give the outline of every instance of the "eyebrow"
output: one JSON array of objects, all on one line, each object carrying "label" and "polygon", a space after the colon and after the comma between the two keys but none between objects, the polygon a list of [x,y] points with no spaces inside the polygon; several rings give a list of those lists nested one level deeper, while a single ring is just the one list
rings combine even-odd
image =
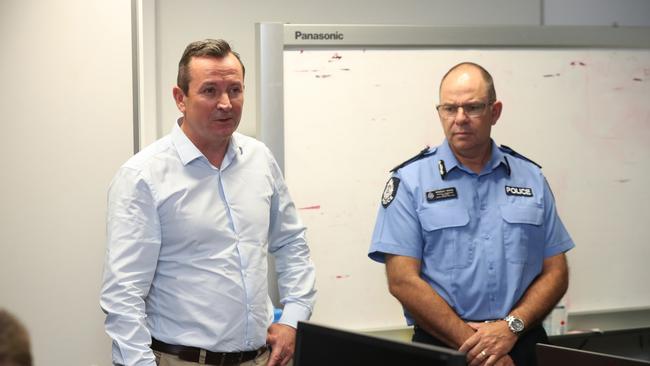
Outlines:
[{"label": "eyebrow", "polygon": [[[206,81],[199,85],[200,89],[201,88],[208,86],[217,86],[223,83],[212,81]],[[229,81],[224,84],[226,84],[230,86],[233,85],[242,86],[244,85],[243,82],[234,80],[233,81]]]}]

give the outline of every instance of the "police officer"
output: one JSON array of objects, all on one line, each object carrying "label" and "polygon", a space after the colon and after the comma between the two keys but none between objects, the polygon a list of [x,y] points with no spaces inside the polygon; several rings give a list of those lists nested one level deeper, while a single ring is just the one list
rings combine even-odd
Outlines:
[{"label": "police officer", "polygon": [[539,166],[506,146],[497,146],[490,136],[491,129],[499,119],[503,105],[497,98],[492,77],[483,67],[472,63],[461,63],[450,69],[441,81],[438,112],[446,138],[439,147],[424,149],[420,154],[396,167],[383,192],[369,253],[371,259],[386,264],[389,290],[403,305],[408,325],[414,325],[414,341],[451,347],[466,353],[469,365],[530,365],[535,363],[535,343],[548,341],[541,322],[563,295],[568,287],[568,269],[565,252],[575,246],[558,216],[553,196]]}]

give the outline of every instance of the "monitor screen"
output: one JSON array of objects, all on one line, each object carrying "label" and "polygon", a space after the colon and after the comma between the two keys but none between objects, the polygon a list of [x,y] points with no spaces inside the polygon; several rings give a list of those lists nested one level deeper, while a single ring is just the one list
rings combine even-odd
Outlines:
[{"label": "monitor screen", "polygon": [[636,359],[642,359],[650,362],[650,327],[626,329],[599,331],[595,330],[592,331],[549,336],[550,344],[563,347],[614,355]]},{"label": "monitor screen", "polygon": [[411,343],[385,339],[318,325],[311,323],[300,322],[297,329],[296,348],[294,359],[294,366],[324,366],[336,365],[341,366],[374,365],[404,365],[415,366],[419,365],[438,366],[466,365],[465,354],[452,349],[432,346],[419,343]]},{"label": "monitor screen", "polygon": [[537,344],[536,347],[538,366],[573,366],[578,365],[601,366],[645,366],[650,365],[650,362],[646,361],[594,352],[543,344]]}]

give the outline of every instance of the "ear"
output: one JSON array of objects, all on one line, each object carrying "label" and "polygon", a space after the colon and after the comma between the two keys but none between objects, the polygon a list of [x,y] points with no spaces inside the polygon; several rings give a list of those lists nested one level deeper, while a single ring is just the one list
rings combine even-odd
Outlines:
[{"label": "ear", "polygon": [[490,124],[495,125],[500,117],[502,110],[503,106],[501,102],[497,100],[493,104],[491,110],[491,118],[492,120]]},{"label": "ear", "polygon": [[174,86],[173,91],[173,97],[178,109],[184,114],[186,109],[185,106],[185,95],[181,88],[177,87],[179,86]]}]

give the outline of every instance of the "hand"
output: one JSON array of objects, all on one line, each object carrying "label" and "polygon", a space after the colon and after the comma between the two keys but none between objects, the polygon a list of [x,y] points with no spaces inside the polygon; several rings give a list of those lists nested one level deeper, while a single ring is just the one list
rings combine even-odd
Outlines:
[{"label": "hand", "polygon": [[292,327],[284,324],[274,323],[268,329],[266,342],[271,348],[271,354],[267,366],[286,366],[293,356],[295,348],[295,344],[296,330]]},{"label": "hand", "polygon": [[514,362],[509,355],[506,355],[496,361],[495,366],[515,366]]},{"label": "hand", "polygon": [[495,364],[507,355],[517,341],[517,336],[511,332],[505,321],[497,321],[486,323],[466,323],[471,327],[477,331],[460,346],[459,351],[467,353],[467,361],[469,366],[476,366],[480,365],[491,366]]}]

